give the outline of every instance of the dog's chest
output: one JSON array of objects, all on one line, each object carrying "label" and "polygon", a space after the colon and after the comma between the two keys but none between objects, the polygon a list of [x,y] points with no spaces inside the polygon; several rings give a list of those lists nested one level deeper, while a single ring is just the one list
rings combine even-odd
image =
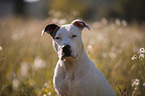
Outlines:
[{"label": "dog's chest", "polygon": [[62,88],[61,92],[62,90],[61,94],[62,93],[61,95],[66,96],[81,96],[81,92],[80,92],[82,88],[83,90],[83,85],[86,86],[81,82],[82,81],[74,78],[72,79],[65,79],[63,83],[61,83],[60,88],[61,90]]}]

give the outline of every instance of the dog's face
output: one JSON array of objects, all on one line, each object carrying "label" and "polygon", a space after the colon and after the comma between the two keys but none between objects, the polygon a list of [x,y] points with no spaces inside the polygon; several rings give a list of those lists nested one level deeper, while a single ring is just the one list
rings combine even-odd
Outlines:
[{"label": "dog's face", "polygon": [[71,58],[75,58],[79,55],[79,51],[80,51],[83,45],[81,37],[82,29],[85,27],[89,29],[90,29],[85,23],[79,20],[74,20],[71,24],[63,25],[62,25],[59,27],[58,25],[54,24],[47,25],[43,31],[42,34],[45,32],[49,33],[51,35],[53,42],[53,46],[58,55],[58,57],[62,60],[68,59]]}]

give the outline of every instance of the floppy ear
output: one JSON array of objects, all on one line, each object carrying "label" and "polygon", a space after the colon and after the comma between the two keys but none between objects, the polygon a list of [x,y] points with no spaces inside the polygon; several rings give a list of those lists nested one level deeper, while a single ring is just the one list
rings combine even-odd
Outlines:
[{"label": "floppy ear", "polygon": [[72,23],[71,24],[81,29],[85,28],[84,27],[88,29],[89,31],[90,29],[90,28],[87,24],[82,21],[77,19],[77,20],[72,21]]},{"label": "floppy ear", "polygon": [[45,34],[43,33],[46,32],[52,36],[52,38],[54,38],[58,29],[61,28],[57,25],[55,24],[50,24],[46,26],[42,31],[41,35]]}]

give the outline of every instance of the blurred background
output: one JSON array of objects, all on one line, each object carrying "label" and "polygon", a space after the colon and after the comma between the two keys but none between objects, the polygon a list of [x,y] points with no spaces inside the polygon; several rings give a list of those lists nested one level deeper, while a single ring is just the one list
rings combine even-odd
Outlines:
[{"label": "blurred background", "polygon": [[44,36],[40,36],[42,30],[46,25],[50,23],[63,24],[71,23],[75,19],[82,19],[90,26],[91,30],[83,29],[82,37],[86,51],[88,55],[95,64],[102,72],[108,80],[111,85],[117,96],[144,96],[145,92],[145,26],[145,0],[0,0],[0,96],[57,96],[56,92],[54,91],[52,82],[54,69],[56,65],[58,58],[52,46],[52,42],[51,38],[48,34],[44,34]]},{"label": "blurred background", "polygon": [[[125,20],[129,22],[134,21],[140,22],[144,22],[145,18],[145,11],[144,13],[145,5],[144,7],[145,1],[143,0],[0,0],[0,16],[1,18],[5,18],[18,15],[18,16],[27,17],[34,17],[38,19],[45,19],[51,16],[53,16],[55,15],[60,18],[65,17],[62,15],[69,15],[75,18],[79,18],[78,17],[88,21],[100,20],[105,17],[106,18],[109,20],[113,20],[117,18]],[[56,12],[56,14],[53,13]]]}]

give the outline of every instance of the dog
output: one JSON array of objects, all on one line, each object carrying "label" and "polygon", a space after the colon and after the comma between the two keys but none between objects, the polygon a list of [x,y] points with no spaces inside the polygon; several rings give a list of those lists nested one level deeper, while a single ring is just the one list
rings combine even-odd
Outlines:
[{"label": "dog", "polygon": [[116,96],[109,83],[102,73],[101,72],[88,57],[84,48],[83,42],[81,38],[82,31],[85,27],[86,28],[90,30],[89,26],[84,22],[78,19],[73,21],[72,22],[71,24],[61,25],[61,26],[54,24],[50,24],[46,26],[43,30],[41,35],[42,35],[46,32],[47,33],[52,37],[53,45],[54,48],[58,55],[59,60],[58,61],[54,72],[53,83],[54,88],[57,94],[61,96]]}]

